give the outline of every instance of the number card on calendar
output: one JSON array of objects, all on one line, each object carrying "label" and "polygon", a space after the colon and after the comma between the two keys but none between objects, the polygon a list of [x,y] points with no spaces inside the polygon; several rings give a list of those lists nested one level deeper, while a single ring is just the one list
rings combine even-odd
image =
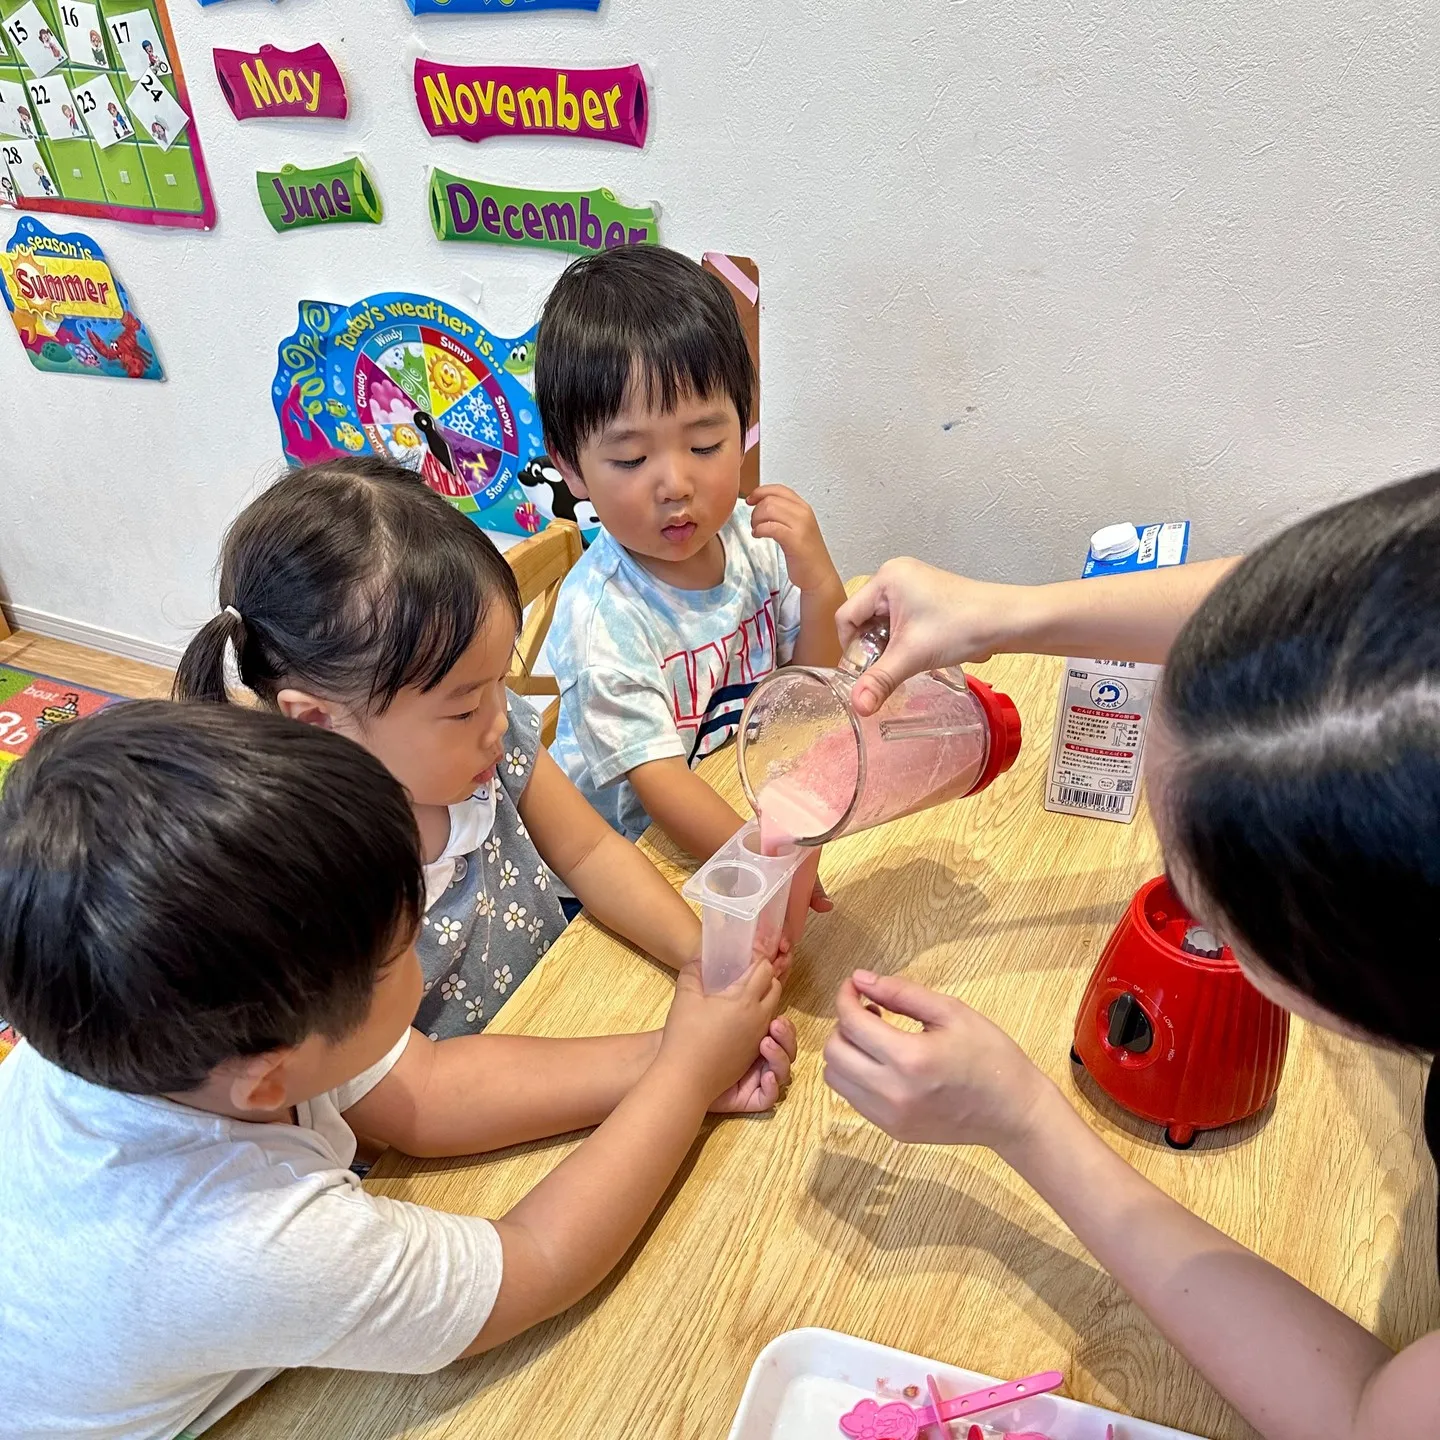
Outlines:
[{"label": "number card on calendar", "polygon": [[33,140],[14,139],[0,142],[0,155],[20,196],[24,198],[49,198],[58,195],[58,188],[45,165],[37,144]]},{"label": "number card on calendar", "polygon": [[33,103],[35,114],[39,117],[45,136],[54,140],[85,138],[86,130],[73,96],[62,74],[57,74],[30,81],[28,87]]},{"label": "number card on calendar", "polygon": [[33,0],[26,0],[25,4],[4,20],[3,27],[15,51],[36,77],[42,77],[66,60],[66,54]]},{"label": "number card on calendar", "polygon": [[124,107],[114,89],[108,75],[101,75],[91,80],[73,92],[78,112],[83,118],[95,143],[102,149],[107,149],[118,142],[132,140],[135,133]]},{"label": "number card on calendar", "polygon": [[79,0],[59,0],[58,9],[64,34],[64,43],[72,66],[107,69],[109,62],[105,46],[103,31],[96,6]]},{"label": "number card on calendar", "polygon": [[[26,138],[26,131],[22,128],[18,108],[23,104],[28,108],[29,102],[24,86],[17,81],[0,78],[0,137]],[[33,135],[33,124],[29,133]]]},{"label": "number card on calendar", "polygon": [[140,130],[148,134],[163,149],[168,150],[188,123],[189,118],[186,112],[171,95],[154,72],[146,72],[128,98],[128,108]]},{"label": "number card on calendar", "polygon": [[112,41],[120,57],[128,78],[137,81],[153,69],[157,75],[170,75],[171,68],[153,18],[147,9],[109,15],[107,24]]}]

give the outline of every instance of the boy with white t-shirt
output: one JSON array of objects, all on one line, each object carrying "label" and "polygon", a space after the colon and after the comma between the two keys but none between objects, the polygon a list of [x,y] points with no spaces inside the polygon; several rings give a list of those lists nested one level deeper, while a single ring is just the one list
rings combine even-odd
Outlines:
[{"label": "boy with white t-shirt", "polygon": [[748,496],[749,514],[737,507],[754,372],[738,315],[723,282],[677,252],[649,246],[607,250],[572,263],[547,299],[537,339],[536,394],[550,454],[575,497],[592,502],[604,531],[563,582],[547,649],[560,691],[561,713],[552,753],[574,782],[617,829],[634,838],[652,821],[698,858],[708,858],[743,821],[690,767],[734,735],[746,697],[758,681],[786,662],[830,666],[841,658],[834,617],[845,593],[810,506],[785,486],[763,486]]},{"label": "boy with white t-shirt", "polygon": [[493,1346],[576,1301],[622,1257],[672,1180],[713,1097],[751,1066],[778,1004],[779,982],[763,963],[721,996],[703,996],[693,967],[682,972],[664,1032],[563,1043],[592,1047],[593,1094],[557,1128],[600,1127],[501,1220],[453,1215],[367,1193],[351,1171],[357,1134],[422,1155],[464,1154],[479,1148],[478,1098],[509,1037],[477,1035],[435,1044],[410,1028],[423,985],[413,942],[424,899],[415,819],[405,791],[376,759],[335,733],[248,708],[135,702],[47,732],[7,776],[0,811],[0,1009],[26,1038],[0,1065],[0,1366],[4,1435],[166,1439],[197,1434],[282,1368],[297,1365],[423,1373]]}]

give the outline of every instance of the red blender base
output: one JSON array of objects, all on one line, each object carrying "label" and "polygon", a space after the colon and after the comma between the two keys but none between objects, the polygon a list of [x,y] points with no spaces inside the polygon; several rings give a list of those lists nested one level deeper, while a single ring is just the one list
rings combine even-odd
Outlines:
[{"label": "red blender base", "polygon": [[1078,1012],[1071,1056],[1114,1101],[1130,1112],[1164,1127],[1166,1142],[1176,1149],[1190,1148],[1200,1130],[1218,1128],[1255,1114],[1269,1102],[1277,1090],[1288,1046],[1289,1014],[1251,986],[1231,954],[1185,912],[1162,876],[1148,882],[1133,897],[1093,973]]}]

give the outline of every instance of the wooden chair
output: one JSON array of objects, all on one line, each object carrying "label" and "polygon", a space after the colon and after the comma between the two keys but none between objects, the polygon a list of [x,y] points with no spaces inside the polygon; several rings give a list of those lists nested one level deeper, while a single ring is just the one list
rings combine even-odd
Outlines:
[{"label": "wooden chair", "polygon": [[554,615],[561,583],[584,552],[579,529],[573,522],[553,520],[546,528],[507,551],[505,557],[515,576],[526,611],[507,681],[509,688],[522,696],[555,696],[542,712],[541,739],[548,748],[555,738],[559,712],[558,686],[553,676],[533,674]]}]

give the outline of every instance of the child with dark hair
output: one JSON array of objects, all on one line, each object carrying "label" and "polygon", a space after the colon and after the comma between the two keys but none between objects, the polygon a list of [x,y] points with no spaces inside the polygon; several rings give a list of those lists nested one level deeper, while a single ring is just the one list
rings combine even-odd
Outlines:
[{"label": "child with dark hair", "polygon": [[[857,690],[857,707],[869,714],[906,675],[1003,651],[1107,655],[1167,663],[1147,756],[1147,783],[1172,885],[1265,995],[1309,1021],[1354,1037],[1434,1055],[1440,1042],[1440,472],[1432,472],[1330,509],[1290,528],[1246,559],[1029,589],[977,583],[907,560],[890,562],[839,615],[844,634],[886,613],[893,640]],[[1006,1035],[960,1002],[898,978],[858,972],[838,996],[838,1026],[825,1051],[830,1085],[889,1133],[908,1142],[987,1144],[1029,1181],[1216,1389],[1269,1440],[1414,1440],[1440,1435],[1440,1332],[1398,1354],[1303,1286],[1189,1212],[1124,1164]],[[1431,1151],[1440,1160],[1440,1082],[1432,1065],[1424,1123]],[[920,1020],[921,1034],[891,1027],[876,1006]]]},{"label": "child with dark hair", "polygon": [[746,698],[759,680],[786,662],[831,666],[840,658],[833,617],[845,594],[811,508],[788,487],[764,485],[748,496],[750,513],[737,509],[754,374],[739,317],[724,283],[681,254],[658,247],[628,247],[581,258],[568,268],[546,302],[537,340],[536,395],[550,454],[576,498],[591,501],[604,531],[563,583],[547,650],[561,691],[561,714],[553,753],[565,771],[617,830],[635,837],[652,821],[696,857],[708,858],[743,821],[690,767],[733,736]]},{"label": "child with dark hair", "polygon": [[[43,733],[0,791],[0,1005],[27,1037],[0,1066],[0,1272],[6,1279],[0,1342],[5,1434],[167,1439],[197,1434],[282,1368],[299,1365],[422,1373],[489,1348],[577,1301],[624,1255],[674,1177],[708,1108],[735,1109],[779,1001],[779,983],[763,961],[723,995],[705,996],[692,966],[681,975],[664,1032],[569,1041],[474,1037],[433,1044],[410,1029],[422,982],[413,942],[425,897],[413,810],[403,789],[377,760],[338,735],[257,710],[137,701]],[[358,1133],[419,1155],[456,1155],[523,1140],[597,1124],[599,1129],[505,1215],[492,1222],[367,1194],[350,1170]],[[551,1051],[585,1080],[541,1116],[487,1073],[524,1071]]]},{"label": "child with dark hair", "polygon": [[421,835],[427,889],[418,946],[427,984],[414,1023],[433,1038],[473,1033],[487,1023],[565,927],[553,875],[559,875],[596,918],[673,969],[699,954],[700,926],[687,905],[641,853],[604,824],[540,744],[538,714],[523,701],[511,701],[505,685],[521,615],[519,593],[510,568],[483,532],[401,465],[376,457],[354,457],[289,472],[248,506],[225,535],[220,566],[220,613],[197,633],[180,661],[176,698],[226,701],[226,657],[232,653],[240,680],[261,702],[303,722],[337,730],[371,750],[408,789]]}]

